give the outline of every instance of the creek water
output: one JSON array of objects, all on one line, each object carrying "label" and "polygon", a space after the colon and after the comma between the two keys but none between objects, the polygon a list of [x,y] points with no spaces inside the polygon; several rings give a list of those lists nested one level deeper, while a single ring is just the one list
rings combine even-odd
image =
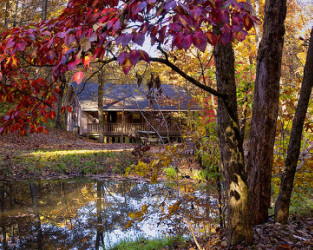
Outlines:
[{"label": "creek water", "polygon": [[80,179],[70,179],[68,180],[59,180],[24,182],[0,182],[0,248],[5,249],[105,249],[124,239],[133,239],[141,236],[149,238],[176,235],[188,235],[191,225],[197,233],[205,232],[215,216],[216,208],[214,200],[191,184],[180,184],[179,186],[162,183],[150,184],[152,183],[124,180],[100,179],[96,180]]}]

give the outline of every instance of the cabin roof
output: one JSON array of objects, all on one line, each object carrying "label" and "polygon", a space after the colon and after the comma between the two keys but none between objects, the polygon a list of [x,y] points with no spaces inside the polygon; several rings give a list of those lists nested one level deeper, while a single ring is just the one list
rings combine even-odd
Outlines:
[{"label": "cabin roof", "polygon": [[[175,111],[198,111],[202,109],[199,106],[183,88],[168,84],[161,84],[161,92],[156,88],[152,88],[152,98],[148,98],[149,92],[147,86],[140,85],[139,88],[137,84],[122,84],[106,83],[104,86],[104,103],[103,110],[118,111],[124,110],[125,111],[134,111],[142,110],[147,111],[152,110]],[[71,84],[80,102],[82,110],[87,111],[94,111],[98,110],[97,96],[98,90],[98,83],[89,83],[77,85],[76,81],[71,83]]]}]

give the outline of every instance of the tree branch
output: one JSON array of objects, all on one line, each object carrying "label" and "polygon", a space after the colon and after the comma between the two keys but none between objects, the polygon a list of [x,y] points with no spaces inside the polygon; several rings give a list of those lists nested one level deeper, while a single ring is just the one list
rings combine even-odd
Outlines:
[{"label": "tree branch", "polygon": [[226,99],[228,95],[225,93],[220,92],[208,86],[202,84],[198,81],[192,77],[187,74],[178,67],[172,63],[170,61],[163,58],[157,58],[149,57],[149,60],[155,62],[159,62],[164,64],[171,68],[174,71],[196,86],[214,95],[223,99]]}]

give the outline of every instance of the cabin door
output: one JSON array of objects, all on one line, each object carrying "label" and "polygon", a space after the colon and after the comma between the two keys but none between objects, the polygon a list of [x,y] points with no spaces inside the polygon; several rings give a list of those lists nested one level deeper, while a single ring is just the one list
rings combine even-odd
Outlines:
[{"label": "cabin door", "polygon": [[115,111],[109,111],[108,114],[108,131],[110,132],[114,132],[116,130],[117,116],[117,112]]}]

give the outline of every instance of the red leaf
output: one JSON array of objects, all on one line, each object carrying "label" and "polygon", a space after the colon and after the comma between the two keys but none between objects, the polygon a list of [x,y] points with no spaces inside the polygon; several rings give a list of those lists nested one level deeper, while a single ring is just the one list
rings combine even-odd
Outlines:
[{"label": "red leaf", "polygon": [[73,61],[69,63],[68,64],[68,68],[71,72],[72,71],[76,68],[77,63],[76,65],[76,60]]},{"label": "red leaf", "polygon": [[176,23],[172,23],[170,24],[169,25],[169,29],[175,32],[177,32],[181,31],[182,26],[180,24]]},{"label": "red leaf", "polygon": [[80,71],[80,72],[75,73],[73,77],[72,76],[72,80],[73,80],[79,85],[82,81],[84,76],[83,72]]},{"label": "red leaf", "polygon": [[222,10],[220,13],[220,17],[221,21],[225,24],[229,23],[229,12],[226,10]]},{"label": "red leaf", "polygon": [[207,32],[206,35],[207,38],[209,43],[214,46],[216,45],[217,41],[217,37],[211,32]]},{"label": "red leaf", "polygon": [[185,50],[186,51],[189,49],[192,43],[193,39],[193,35],[190,34],[190,35],[184,37],[183,43],[183,47]]},{"label": "red leaf", "polygon": [[167,28],[165,25],[164,28],[163,26],[159,32],[159,39],[162,43],[163,42],[166,36],[166,28]]},{"label": "red leaf", "polygon": [[132,40],[133,42],[141,46],[143,46],[144,41],[145,39],[145,35],[143,33],[139,33],[135,35]]},{"label": "red leaf", "polygon": [[65,107],[61,107],[61,113],[64,114],[66,110],[66,108]]},{"label": "red leaf", "polygon": [[232,32],[229,30],[225,31],[227,32],[222,33],[222,35],[220,37],[220,41],[221,41],[223,45],[225,45],[231,42],[232,40]]},{"label": "red leaf", "polygon": [[50,119],[54,119],[56,115],[56,112],[54,111],[50,111],[49,113],[49,117]]},{"label": "red leaf", "polygon": [[181,49],[185,46],[183,46],[184,35],[180,33],[178,33],[174,38],[172,45],[178,47],[176,48]]},{"label": "red leaf", "polygon": [[133,34],[128,34],[126,35],[125,35],[121,42],[122,42],[122,44],[123,48],[128,45],[131,40],[132,40],[133,36]]},{"label": "red leaf", "polygon": [[250,18],[248,14],[246,14],[243,16],[244,24],[244,25],[247,31],[248,31],[252,28],[253,24],[253,22]]},{"label": "red leaf", "polygon": [[207,39],[206,35],[201,32],[195,32],[195,34],[193,36],[193,42],[195,46],[203,52],[205,51],[207,43]]},{"label": "red leaf", "polygon": [[185,16],[178,16],[178,21],[181,25],[186,27],[187,25],[188,27],[188,21],[187,21]]},{"label": "red leaf", "polygon": [[69,111],[71,114],[72,110],[71,106],[67,106],[68,113]]},{"label": "red leaf", "polygon": [[24,51],[26,46],[25,43],[17,43],[16,46],[19,51]]},{"label": "red leaf", "polygon": [[233,31],[238,32],[242,30],[244,26],[244,23],[242,19],[238,17],[234,17],[232,20],[232,27]]},{"label": "red leaf", "polygon": [[196,9],[192,9],[190,12],[190,16],[194,18],[194,20],[197,20],[200,16],[202,12],[200,8],[194,8]]},{"label": "red leaf", "polygon": [[118,20],[114,23],[113,28],[113,30],[116,31],[118,31],[121,26],[120,25],[120,20]]},{"label": "red leaf", "polygon": [[132,14],[136,15],[141,11],[147,6],[147,3],[145,2],[135,2],[135,5],[134,3],[131,9]]},{"label": "red leaf", "polygon": [[15,40],[14,42],[13,38],[10,38],[8,41],[7,46],[6,44],[6,49],[8,49],[14,46],[15,44]]},{"label": "red leaf", "polygon": [[115,17],[113,18],[109,21],[107,23],[107,29],[110,30],[110,29],[113,25],[118,19],[118,17]]},{"label": "red leaf", "polygon": [[174,10],[175,9],[177,5],[175,1],[167,1],[167,2],[164,7],[164,8],[167,12],[171,9]]},{"label": "red leaf", "polygon": [[117,60],[121,66],[123,63],[124,63],[127,57],[128,53],[126,52],[122,52],[117,58]]},{"label": "red leaf", "polygon": [[65,43],[68,47],[75,39],[75,35],[71,34],[70,35],[66,35],[65,38]]},{"label": "red leaf", "polygon": [[128,58],[132,64],[132,65],[136,65],[141,56],[138,50],[133,50],[128,54]]}]

